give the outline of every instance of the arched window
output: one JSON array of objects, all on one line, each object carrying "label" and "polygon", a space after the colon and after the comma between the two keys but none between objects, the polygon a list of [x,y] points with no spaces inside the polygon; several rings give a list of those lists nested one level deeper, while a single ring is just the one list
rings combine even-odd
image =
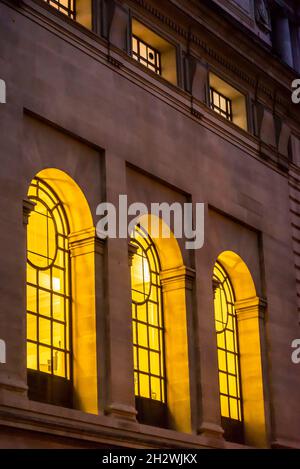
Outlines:
[{"label": "arched window", "polygon": [[71,335],[71,292],[70,257],[68,243],[69,226],[62,203],[51,187],[43,180],[37,177],[32,180],[27,197],[36,205],[29,218],[27,237],[27,360],[29,395],[30,399],[66,406],[72,406],[72,358]]},{"label": "arched window", "polygon": [[167,426],[166,399],[166,391],[164,331],[164,324],[159,260],[155,246],[149,234],[141,227],[137,225],[132,235],[131,244],[136,247],[136,252],[133,257],[131,270],[132,302],[133,343],[134,361],[134,380],[136,400],[136,406],[138,413],[138,420],[142,423],[163,426]]},{"label": "arched window", "polygon": [[240,370],[240,359],[238,337],[237,322],[234,292],[228,274],[220,263],[216,261],[213,274],[214,298],[215,323],[217,338],[218,360],[219,386],[222,425],[225,432],[225,439],[243,443],[243,419]]}]

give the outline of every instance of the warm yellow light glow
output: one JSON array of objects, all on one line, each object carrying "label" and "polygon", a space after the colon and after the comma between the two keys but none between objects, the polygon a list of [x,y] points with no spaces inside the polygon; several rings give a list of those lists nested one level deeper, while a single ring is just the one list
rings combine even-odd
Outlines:
[{"label": "warm yellow light glow", "polygon": [[226,82],[216,75],[210,72],[209,75],[210,97],[210,105],[214,111],[226,118],[245,130],[248,128],[246,98],[241,92]]},{"label": "warm yellow light glow", "polygon": [[60,201],[51,187],[38,177],[32,181],[28,194],[29,198],[36,204],[29,218],[27,234],[28,243],[27,250],[28,254],[27,273],[27,367],[32,369],[70,379],[69,361],[70,350],[69,331],[70,298],[69,293],[69,262],[67,221]]},{"label": "warm yellow light glow", "polygon": [[215,324],[217,335],[220,397],[221,415],[230,419],[242,421],[242,411],[241,405],[240,382],[239,357],[236,314],[234,304],[234,293],[228,276],[226,272],[218,261],[214,268],[214,300]]},{"label": "warm yellow light glow", "polygon": [[165,398],[164,388],[165,384],[164,377],[164,347],[161,288],[159,274],[159,262],[155,247],[150,237],[143,229],[136,227],[132,237],[132,243],[136,245],[137,251],[133,258],[131,271],[132,289],[133,315],[133,335],[135,380],[135,392],[137,396],[145,397],[164,402]]}]

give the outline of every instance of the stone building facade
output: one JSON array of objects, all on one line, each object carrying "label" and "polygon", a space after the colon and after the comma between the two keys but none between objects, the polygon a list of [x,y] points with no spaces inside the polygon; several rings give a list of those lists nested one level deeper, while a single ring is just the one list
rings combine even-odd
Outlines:
[{"label": "stone building facade", "polygon": [[[300,275],[300,105],[292,102],[292,82],[300,76],[300,12],[297,2],[276,0],[90,0],[1,0],[0,5],[0,77],[6,84],[6,103],[0,104],[1,169],[0,174],[0,259],[0,448],[98,448],[102,447],[207,448],[300,448],[300,366],[291,360],[293,340],[299,339]],[[128,203],[205,203],[205,239],[202,249],[186,250],[185,239],[151,237],[144,215],[131,238],[100,239],[96,234],[98,204],[107,201],[118,206],[119,194],[127,194]]]}]

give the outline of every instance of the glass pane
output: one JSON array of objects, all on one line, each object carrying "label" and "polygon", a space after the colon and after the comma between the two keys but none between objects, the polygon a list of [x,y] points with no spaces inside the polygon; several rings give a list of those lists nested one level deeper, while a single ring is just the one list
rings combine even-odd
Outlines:
[{"label": "glass pane", "polygon": [[226,353],[224,351],[220,350],[219,349],[218,353],[219,369],[223,371],[227,371],[226,358]]},{"label": "glass pane", "polygon": [[50,292],[47,292],[43,290],[39,290],[39,314],[47,316],[50,316],[51,312],[51,297]]},{"label": "glass pane", "polygon": [[224,373],[219,373],[219,378],[220,392],[224,394],[228,394],[227,377],[228,376]]},{"label": "glass pane", "polygon": [[44,344],[51,345],[51,321],[43,318],[39,318],[39,342]]},{"label": "glass pane", "polygon": [[221,95],[220,100],[220,107],[222,110],[222,111],[226,112],[226,101]]},{"label": "glass pane", "polygon": [[53,268],[52,271],[52,285],[53,291],[61,293],[65,292],[64,291],[64,271],[56,268]]},{"label": "glass pane", "polygon": [[64,297],[53,294],[53,318],[59,320],[64,321]]},{"label": "glass pane", "polygon": [[218,333],[217,336],[217,344],[219,348],[223,348],[224,350],[225,346],[225,337],[224,333]]},{"label": "glass pane", "polygon": [[137,43],[137,42],[136,38],[133,37],[132,40],[132,48],[133,52],[137,52],[136,53],[138,52]]},{"label": "glass pane", "polygon": [[159,340],[158,329],[151,327],[149,327],[149,344],[150,348],[157,350],[159,350]]},{"label": "glass pane", "polygon": [[221,395],[220,397],[221,411],[221,415],[224,417],[229,417],[229,413],[228,398],[224,396]]},{"label": "glass pane", "polygon": [[53,322],[53,346],[56,347],[61,348],[65,348],[65,340],[64,338],[65,328],[63,324],[55,322]]},{"label": "glass pane", "polygon": [[151,398],[155,400],[161,400],[160,385],[160,380],[159,378],[151,377]]},{"label": "glass pane", "polygon": [[49,268],[48,270],[44,271],[39,271],[38,276],[39,286],[44,287],[42,288],[49,289],[50,291],[51,285],[51,273]]},{"label": "glass pane", "polygon": [[147,322],[147,308],[146,303],[145,303],[141,305],[137,305],[137,318],[138,320],[143,322]]},{"label": "glass pane", "polygon": [[36,370],[37,368],[37,345],[30,342],[27,342],[27,368]]},{"label": "glass pane", "polygon": [[39,367],[40,371],[48,373],[51,373],[51,348],[47,347],[39,346]]},{"label": "glass pane", "polygon": [[159,376],[160,374],[160,367],[159,358],[159,354],[154,352],[150,352],[150,359],[151,373],[156,375]]},{"label": "glass pane", "polygon": [[157,304],[155,304],[149,301],[148,304],[148,318],[149,324],[158,326],[159,325],[158,316],[158,311]]},{"label": "glass pane", "polygon": [[140,390],[140,396],[143,397],[149,398],[150,396],[150,392],[149,379],[148,375],[146,375],[141,373],[139,374]]},{"label": "glass pane", "polygon": [[65,377],[66,377],[65,362],[65,354],[66,353],[55,350],[53,352],[53,373],[58,376]]},{"label": "glass pane", "polygon": [[238,401],[235,399],[230,398],[230,416],[233,420],[234,419],[238,420],[239,416],[238,409]]},{"label": "glass pane", "polygon": [[147,51],[146,46],[142,43],[140,41],[140,56],[146,59],[147,57]]},{"label": "glass pane", "polygon": [[147,326],[139,323],[138,326],[138,344],[141,346],[148,347],[147,329]]},{"label": "glass pane", "polygon": [[27,286],[27,311],[37,312],[37,292],[36,288],[29,286]]},{"label": "glass pane", "polygon": [[148,373],[149,371],[148,353],[147,350],[143,349],[139,349],[138,351],[139,363],[139,370]]},{"label": "glass pane", "polygon": [[228,368],[228,372],[234,374],[236,373],[235,359],[235,355],[231,353],[228,353],[227,356]]},{"label": "glass pane", "polygon": [[37,280],[37,270],[34,268],[29,264],[27,264],[27,282],[31,283],[36,284]]},{"label": "glass pane", "polygon": [[28,313],[27,316],[27,339],[30,340],[37,341],[37,316],[33,315],[32,315]]},{"label": "glass pane", "polygon": [[236,381],[236,377],[230,375],[228,376],[229,388],[229,394],[233,397],[237,397],[237,390]]},{"label": "glass pane", "polygon": [[228,331],[226,331],[226,342],[227,350],[233,352],[235,351],[234,342],[234,336],[232,332]]}]

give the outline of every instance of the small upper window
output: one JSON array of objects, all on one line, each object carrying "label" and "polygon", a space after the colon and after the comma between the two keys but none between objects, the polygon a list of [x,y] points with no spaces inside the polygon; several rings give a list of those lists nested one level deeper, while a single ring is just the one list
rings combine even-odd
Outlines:
[{"label": "small upper window", "polygon": [[211,108],[224,117],[229,120],[232,121],[232,100],[223,95],[213,88],[211,86],[210,91],[210,104]]},{"label": "small upper window", "polygon": [[92,0],[44,0],[46,3],[62,13],[72,19],[89,29],[92,29]]},{"label": "small upper window", "polygon": [[76,19],[75,0],[45,0],[47,3],[55,8],[68,16],[73,19]]},{"label": "small upper window", "polygon": [[132,19],[131,53],[133,58],[155,73],[161,76],[175,85],[177,85],[177,68],[176,47],[151,30],[135,19]]},{"label": "small upper window", "polygon": [[209,77],[209,105],[213,110],[225,118],[245,130],[249,129],[248,128],[246,96],[216,75],[210,72]]},{"label": "small upper window", "polygon": [[160,52],[152,47],[148,44],[143,41],[136,36],[132,36],[132,55],[136,60],[144,65],[151,70],[160,75],[161,75],[161,56]]}]

